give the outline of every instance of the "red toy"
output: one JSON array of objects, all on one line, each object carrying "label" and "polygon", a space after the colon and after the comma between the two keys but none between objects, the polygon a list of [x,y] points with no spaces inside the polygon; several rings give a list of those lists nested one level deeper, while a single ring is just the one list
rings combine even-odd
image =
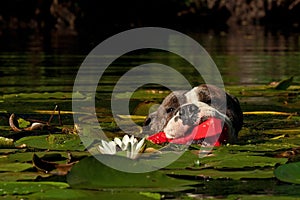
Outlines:
[{"label": "red toy", "polygon": [[165,133],[163,132],[159,132],[155,134],[148,137],[147,139],[152,142],[156,144],[160,144],[168,142],[178,144],[189,144],[193,142],[194,141],[206,139],[205,141],[209,143],[214,146],[219,146],[223,143],[225,143],[228,138],[228,128],[224,123],[223,121],[217,118],[212,117],[197,126],[193,128],[192,132],[183,137],[177,138],[167,138]]}]

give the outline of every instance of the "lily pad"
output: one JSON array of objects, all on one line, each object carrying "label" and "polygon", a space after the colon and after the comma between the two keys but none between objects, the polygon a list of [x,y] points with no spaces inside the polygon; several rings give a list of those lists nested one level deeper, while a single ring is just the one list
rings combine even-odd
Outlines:
[{"label": "lily pad", "polygon": [[20,172],[22,173],[14,172],[2,172],[0,178],[0,183],[1,181],[3,182],[20,181],[32,181],[39,177],[47,177],[51,176],[51,174],[47,174],[38,172]]},{"label": "lily pad", "polygon": [[94,191],[88,190],[68,189],[56,189],[52,190],[48,190],[44,192],[39,192],[23,197],[26,197],[30,199],[65,199],[77,200],[88,199],[121,199],[140,200],[152,200],[155,198],[147,197],[146,195],[138,193],[139,192],[123,191]]},{"label": "lily pad", "polygon": [[78,135],[64,134],[50,134],[52,135],[32,136],[25,137],[15,142],[16,146],[24,144],[28,147],[40,149],[59,150],[77,150],[82,151],[86,148],[81,144],[81,141]]},{"label": "lily pad", "polygon": [[[85,158],[75,165],[73,167],[71,171],[67,176],[67,181],[72,187],[76,188],[89,189],[112,188],[122,188],[146,191],[178,191],[186,189],[189,189],[188,185],[196,184],[195,182],[186,180],[179,180],[168,176],[158,171],[145,173],[128,173],[119,171],[109,167],[103,164],[94,157]],[[119,158],[122,165],[132,165],[133,168],[135,163],[133,160],[121,157]],[[114,156],[105,155],[100,155],[112,160]]]},{"label": "lily pad", "polygon": [[[43,151],[45,152],[21,152],[7,155],[7,159],[6,162],[31,162],[32,160],[33,154],[35,154],[44,159],[50,161],[63,161],[67,160],[67,152],[63,152],[53,151],[49,152]],[[1,159],[0,161],[1,163]]]},{"label": "lily pad", "polygon": [[19,172],[27,170],[33,167],[32,164],[25,163],[21,163],[15,162],[17,163],[0,163],[0,172]]},{"label": "lily pad", "polygon": [[300,184],[300,162],[296,162],[294,163],[290,163],[283,165],[282,165],[275,169],[274,173],[276,177],[277,178],[281,181],[290,183],[299,184]]},{"label": "lily pad", "polygon": [[220,153],[213,157],[207,157],[200,160],[200,164],[201,162],[205,167],[206,168],[210,168],[212,167],[216,169],[235,169],[252,168],[256,168],[273,167],[277,164],[283,164],[288,161],[287,160],[286,158],[275,158],[263,156],[258,154],[256,155],[252,155],[248,153],[245,153],[241,152],[237,154],[224,154]]},{"label": "lily pad", "polygon": [[0,148],[14,148],[15,147],[14,144],[13,139],[6,138],[4,137],[0,137]]},{"label": "lily pad", "polygon": [[285,79],[281,81],[276,85],[275,89],[280,90],[285,90],[289,87],[290,87],[293,81],[293,76],[287,79]]},{"label": "lily pad", "polygon": [[228,170],[205,169],[184,169],[180,170],[174,170],[166,171],[166,173],[171,174],[173,175],[171,176],[182,177],[186,177],[184,178],[190,177],[190,179],[192,179],[198,177],[213,179],[231,179],[235,180],[246,179],[256,179],[260,178],[263,179],[272,178],[274,177],[273,170],[274,169],[258,170],[260,169],[250,170],[236,170],[232,171]]},{"label": "lily pad", "polygon": [[19,119],[17,120],[19,128],[24,128],[28,127],[31,123],[30,122],[25,120],[26,119],[21,118],[17,118]]},{"label": "lily pad", "polygon": [[277,164],[283,164],[287,162],[287,158],[276,158],[264,156],[264,153],[252,152],[243,152],[233,153],[227,149],[222,148],[222,150],[215,150],[213,155],[202,158],[199,158],[197,154],[187,153],[183,154],[178,160],[169,166],[165,168],[170,169],[178,169],[188,167],[193,167],[195,164],[195,162],[199,162],[199,169],[206,169],[210,168],[222,170],[228,169],[233,170],[245,170],[245,168],[257,169],[262,168],[269,167],[273,167]]},{"label": "lily pad", "polygon": [[69,187],[70,186],[66,183],[58,182],[0,182],[0,188],[1,188],[0,192],[0,196],[9,195],[20,195],[29,194],[37,192],[48,191],[46,190],[60,189]]}]

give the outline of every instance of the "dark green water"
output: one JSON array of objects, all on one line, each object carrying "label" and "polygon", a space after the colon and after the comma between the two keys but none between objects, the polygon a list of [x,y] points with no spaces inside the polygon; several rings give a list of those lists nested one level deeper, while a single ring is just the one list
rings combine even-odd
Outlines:
[{"label": "dark green water", "polygon": [[[295,75],[295,82],[300,82],[300,73],[299,69],[300,57],[300,43],[298,34],[292,34],[288,36],[284,36],[279,33],[273,34],[267,33],[259,29],[255,31],[240,30],[240,32],[218,33],[211,32],[205,33],[187,33],[193,38],[199,42],[207,51],[216,63],[223,78],[225,85],[240,85],[265,84]],[[68,92],[72,91],[73,83],[80,65],[87,54],[89,50],[83,53],[78,50],[78,45],[83,45],[82,42],[74,39],[70,41],[63,37],[58,37],[52,43],[53,51],[49,52],[45,52],[41,45],[33,39],[28,38],[27,44],[27,48],[20,48],[15,51],[10,47],[8,52],[5,47],[1,50],[0,59],[0,84],[1,92],[6,94],[9,93],[52,92],[57,91]],[[179,58],[164,52],[156,53],[137,52],[131,54],[108,69],[109,74],[105,79],[107,84],[114,85],[115,77],[120,75],[122,71],[141,64],[154,61],[161,62],[172,67],[175,67],[182,72],[186,72],[187,64]],[[202,81],[200,77],[195,77],[192,71],[186,73],[188,79],[194,84],[200,83]],[[190,45],[184,44],[176,44],[184,51],[189,51]]]},{"label": "dark green water", "polygon": [[[267,32],[260,28],[244,29],[237,31],[230,31],[227,33],[218,33],[211,31],[204,33],[188,32],[187,34],[200,43],[212,57],[220,72],[225,86],[252,85],[265,85],[271,82],[294,76],[294,83],[300,83],[300,72],[299,68],[300,58],[300,44],[299,35],[295,34],[284,35],[280,32],[273,33]],[[6,40],[11,43],[5,43],[5,40],[1,40],[0,55],[0,89],[1,94],[6,94],[58,92],[71,93],[76,75],[79,68],[86,56],[98,43],[85,42],[75,37],[57,36],[54,35],[51,41],[46,43],[36,37],[30,36],[23,38],[15,38],[15,40]],[[199,75],[196,75],[195,70],[182,59],[166,52],[139,51],[128,54],[122,57],[112,64],[106,71],[100,82],[101,87],[98,92],[109,94],[112,90],[117,81],[126,71],[142,64],[153,62],[162,63],[176,69],[186,77],[190,82],[194,86],[204,82]],[[188,52],[190,47],[188,43],[176,44],[183,52]],[[16,112],[16,109],[12,109],[8,104],[0,109],[1,111]],[[70,109],[70,100],[66,105],[65,109]],[[32,104],[33,110],[36,105]],[[16,41],[23,41],[20,44]]]}]

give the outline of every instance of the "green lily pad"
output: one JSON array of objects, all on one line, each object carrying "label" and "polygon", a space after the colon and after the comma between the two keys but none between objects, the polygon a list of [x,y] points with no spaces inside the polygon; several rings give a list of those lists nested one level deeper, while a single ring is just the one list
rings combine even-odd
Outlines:
[{"label": "green lily pad", "polygon": [[[124,188],[137,190],[150,191],[154,190],[157,191],[177,191],[190,188],[188,186],[196,183],[195,182],[186,180],[179,180],[168,176],[158,171],[145,173],[129,173],[116,170],[105,165],[99,161],[94,157],[89,157],[85,158],[75,165],[73,167],[71,171],[67,176],[67,181],[72,187],[77,188],[91,189],[110,188]],[[120,164],[134,167],[136,161],[118,156],[118,161],[120,161]],[[99,155],[103,158],[114,159],[114,156],[106,155]]]},{"label": "green lily pad", "polygon": [[70,186],[66,183],[58,182],[0,182],[0,196],[9,195],[20,195],[29,194],[37,192],[48,191],[46,190],[60,189],[69,187]]},{"label": "green lily pad", "polygon": [[[35,154],[43,159],[47,160],[50,161],[58,161],[67,160],[67,152],[62,152],[53,151],[49,152],[26,152],[11,154],[7,156],[7,159],[9,159],[5,162],[31,162],[32,160],[33,154]],[[46,159],[45,158],[46,156]]]},{"label": "green lily pad", "polygon": [[278,158],[268,157],[257,154],[257,155],[241,152],[237,154],[224,154],[220,152],[219,153],[215,155],[217,156],[206,157],[200,160],[200,164],[201,162],[205,167],[206,168],[210,168],[212,167],[216,169],[235,169],[252,168],[256,168],[273,167],[277,164],[283,164],[288,161],[287,160],[286,158]]},{"label": "green lily pad", "polygon": [[236,199],[247,200],[260,200],[258,199],[264,200],[268,199],[269,200],[294,200],[298,199],[298,198],[291,196],[279,196],[275,195],[273,196],[269,194],[256,195],[252,195],[251,194],[247,195],[229,195],[227,199],[232,199],[232,200]]},{"label": "green lily pad", "polygon": [[282,165],[275,169],[274,173],[276,178],[277,178],[281,181],[290,183],[299,184],[300,184],[300,162],[296,162],[294,163],[290,163],[283,165]]},{"label": "green lily pad", "polygon": [[181,170],[174,170],[166,171],[166,173],[174,175],[180,177],[191,177],[191,179],[197,177],[209,178],[216,179],[231,179],[235,180],[246,179],[256,179],[260,178],[264,179],[269,178],[274,178],[273,169],[259,170],[260,169],[250,170],[243,170],[237,171],[239,170],[229,171],[231,170],[226,171],[213,169],[183,169]]},{"label": "green lily pad", "polygon": [[4,182],[19,181],[32,181],[39,177],[47,177],[51,176],[51,174],[47,174],[39,172],[28,172],[24,171],[26,172],[20,172],[22,173],[16,172],[2,172],[0,178],[0,182]]},{"label": "green lily pad", "polygon": [[32,136],[25,137],[15,142],[16,146],[24,144],[28,147],[40,149],[59,150],[77,150],[81,151],[85,149],[85,148],[81,143],[81,141],[78,135],[64,134],[50,134],[52,135]]},{"label": "green lily pad", "polygon": [[276,158],[264,156],[264,153],[252,152],[239,152],[233,153],[227,149],[223,148],[219,150],[218,149],[214,151],[212,156],[208,156],[203,158],[199,158],[198,155],[188,152],[184,153],[177,161],[165,168],[170,169],[183,169],[187,167],[191,167],[191,168],[195,165],[195,161],[199,163],[199,169],[205,169],[210,168],[222,170],[228,169],[235,170],[244,170],[244,168],[253,168],[251,169],[258,168],[273,167],[277,164],[283,164],[287,162],[287,158]]},{"label": "green lily pad", "polygon": [[125,191],[119,190],[121,191],[93,191],[89,190],[67,189],[54,189],[56,190],[51,189],[53,190],[48,190],[44,192],[39,192],[29,195],[24,196],[26,199],[26,197],[30,199],[67,199],[75,200],[90,199],[121,199],[140,200],[151,200],[156,199],[143,194],[138,193],[140,192]]},{"label": "green lily pad", "polygon": [[18,121],[19,128],[24,128],[28,127],[31,123],[30,122],[25,120],[26,119],[20,118],[18,118],[17,123]]},{"label": "green lily pad", "polygon": [[[3,95],[3,97],[5,100],[10,99],[10,100],[17,99],[53,99],[71,99],[72,97],[72,93],[60,92],[53,92],[51,93],[45,92],[43,93],[25,93],[11,94],[7,94]],[[75,97],[77,97],[82,98],[81,94],[77,93]]]},{"label": "green lily pad", "polygon": [[32,164],[24,163],[20,163],[16,162],[14,163],[0,163],[0,172],[18,172],[27,170],[33,167]]}]

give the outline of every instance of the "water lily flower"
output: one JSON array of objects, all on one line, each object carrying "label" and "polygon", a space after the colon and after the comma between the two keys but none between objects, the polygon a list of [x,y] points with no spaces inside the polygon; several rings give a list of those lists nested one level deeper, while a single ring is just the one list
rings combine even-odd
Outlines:
[{"label": "water lily flower", "polygon": [[129,143],[127,151],[127,157],[133,159],[137,158],[137,157],[139,154],[139,152],[142,147],[144,143],[145,138],[144,138],[138,142],[136,138],[133,137],[135,136],[132,136],[129,141]]},{"label": "water lily flower", "polygon": [[126,135],[122,138],[122,142],[119,138],[115,137],[117,138],[114,138],[114,142],[120,147],[122,151],[126,151],[128,146],[129,140],[130,140],[128,135]]},{"label": "water lily flower", "polygon": [[113,141],[109,141],[109,142],[102,140],[101,139],[101,144],[98,146],[101,153],[104,154],[108,154],[112,155],[116,154],[116,143]]},{"label": "water lily flower", "polygon": [[112,155],[117,153],[117,146],[119,146],[120,147],[121,151],[126,151],[127,154],[126,154],[128,158],[132,159],[136,159],[138,156],[141,149],[144,143],[145,139],[144,137],[142,140],[138,141],[133,135],[130,137],[127,135],[125,135],[122,139],[122,140],[118,138],[114,138],[114,140],[109,142],[102,140],[100,146],[99,144],[99,149],[102,154],[110,154]]}]

